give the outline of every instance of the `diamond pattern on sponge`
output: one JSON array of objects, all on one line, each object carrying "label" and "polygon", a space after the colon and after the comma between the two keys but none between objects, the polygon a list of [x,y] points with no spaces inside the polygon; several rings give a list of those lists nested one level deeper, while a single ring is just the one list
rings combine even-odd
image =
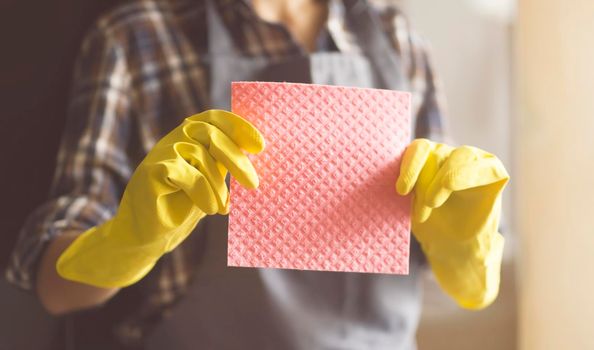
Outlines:
[{"label": "diamond pattern on sponge", "polygon": [[408,274],[410,235],[410,198],[397,195],[395,189],[402,155],[411,138],[410,93],[396,91],[307,84],[257,82],[233,82],[232,87],[232,110],[252,123],[262,132],[266,140],[266,149],[258,155],[249,155],[260,177],[260,184],[257,190],[246,190],[232,178],[228,241],[228,266],[234,266],[376,273]]}]

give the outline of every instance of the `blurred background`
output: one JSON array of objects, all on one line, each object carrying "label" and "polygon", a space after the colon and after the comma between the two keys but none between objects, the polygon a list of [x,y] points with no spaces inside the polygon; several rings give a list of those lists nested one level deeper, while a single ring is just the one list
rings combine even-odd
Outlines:
[{"label": "blurred background", "polygon": [[[573,349],[594,349],[594,273],[594,223],[588,220],[594,212],[594,185],[590,180],[594,165],[594,5],[591,0],[398,0],[419,33],[431,43],[433,58],[447,97],[450,129],[455,143],[474,145],[497,154],[512,174],[512,181],[505,194],[503,231],[507,241],[500,296],[494,305],[480,313],[460,310],[440,291],[430,276],[426,277],[425,306],[418,335],[419,349],[518,349],[522,350]],[[53,170],[55,154],[64,122],[64,113],[73,62],[84,32],[99,14],[118,2],[59,0],[41,2],[5,0],[0,2],[2,57],[0,80],[2,115],[0,119],[0,159],[2,166],[2,209],[0,213],[0,270],[4,270],[18,230],[28,212],[45,198]],[[44,313],[35,299],[10,287],[0,277],[0,349],[43,349],[52,341],[60,322]]]}]

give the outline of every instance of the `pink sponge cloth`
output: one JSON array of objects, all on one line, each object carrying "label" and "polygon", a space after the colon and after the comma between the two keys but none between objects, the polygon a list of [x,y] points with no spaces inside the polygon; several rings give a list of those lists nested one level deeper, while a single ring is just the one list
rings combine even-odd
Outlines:
[{"label": "pink sponge cloth", "polygon": [[266,150],[250,158],[261,179],[258,190],[247,190],[232,179],[228,240],[228,265],[233,266],[404,274],[408,273],[410,233],[410,198],[398,196],[394,190],[402,155],[410,140],[410,93],[396,91],[304,84],[257,82],[234,82],[232,86],[232,110],[254,124],[266,138]]}]

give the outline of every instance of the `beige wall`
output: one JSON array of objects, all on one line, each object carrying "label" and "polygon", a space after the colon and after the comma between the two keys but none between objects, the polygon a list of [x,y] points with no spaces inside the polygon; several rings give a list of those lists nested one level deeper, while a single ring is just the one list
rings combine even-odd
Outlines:
[{"label": "beige wall", "polygon": [[520,350],[574,349],[594,349],[594,180],[594,0],[520,0],[519,7],[517,46],[517,70],[520,114],[516,124],[514,155],[516,168],[515,181],[517,208],[517,229],[521,236],[520,254]]}]

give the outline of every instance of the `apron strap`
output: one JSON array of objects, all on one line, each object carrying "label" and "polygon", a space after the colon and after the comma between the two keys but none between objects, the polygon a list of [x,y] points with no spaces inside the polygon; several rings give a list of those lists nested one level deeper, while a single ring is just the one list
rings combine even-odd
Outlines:
[{"label": "apron strap", "polygon": [[395,90],[408,90],[408,85],[404,73],[399,54],[391,45],[386,34],[383,30],[377,14],[372,11],[372,7],[364,0],[343,0],[343,4],[345,8],[345,20],[355,36],[363,54],[366,55],[374,68],[375,79],[384,88]]},{"label": "apron strap", "polygon": [[[356,38],[362,52],[372,64],[374,73],[374,79],[380,87],[395,90],[409,90],[399,55],[390,43],[385,32],[381,28],[380,20],[366,0],[342,0],[345,11],[345,18],[346,22]],[[236,55],[235,47],[232,36],[224,22],[217,6],[213,0],[205,0],[206,6],[207,25],[208,51],[211,55]]]},{"label": "apron strap", "polygon": [[232,36],[222,18],[219,10],[213,0],[205,0],[206,6],[208,52],[212,55],[230,55],[235,53],[234,45]]}]

